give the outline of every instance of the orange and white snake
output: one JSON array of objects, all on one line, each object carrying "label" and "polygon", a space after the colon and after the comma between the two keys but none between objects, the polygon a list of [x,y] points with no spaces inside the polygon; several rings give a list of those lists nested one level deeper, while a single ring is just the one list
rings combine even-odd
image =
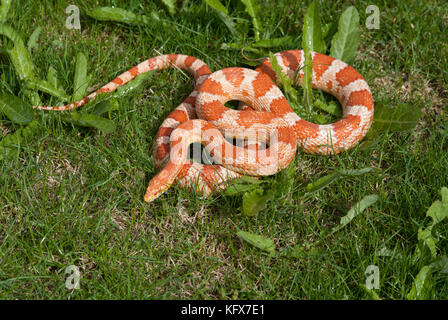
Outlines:
[{"label": "orange and white snake", "polygon": [[[38,109],[62,111],[77,108],[94,99],[99,93],[113,91],[139,75],[152,70],[174,67],[186,70],[194,76],[196,85],[193,91],[163,122],[157,134],[153,156],[157,167],[162,169],[150,182],[145,195],[145,201],[153,201],[177,180],[180,185],[200,191],[207,195],[225,186],[225,182],[245,174],[257,176],[272,175],[287,166],[293,160],[297,146],[311,154],[335,154],[353,147],[365,136],[373,120],[374,102],[368,84],[358,72],[344,62],[322,54],[312,52],[313,69],[312,86],[334,95],[342,105],[343,119],[331,124],[319,125],[302,120],[292,109],[279,88],[275,84],[276,76],[268,58],[255,70],[240,68],[228,68],[212,73],[204,62],[194,57],[177,54],[162,55],[145,60],[81,100],[68,105],[51,107],[33,106]],[[289,78],[300,83],[303,76],[304,53],[300,50],[291,50],[275,54],[278,64]],[[189,145],[198,141],[206,148],[217,164],[201,164],[188,159]],[[238,110],[229,109],[223,104],[231,100],[238,100],[246,103]],[[228,137],[243,140],[243,145],[236,146],[229,142]],[[258,138],[268,146],[261,145]]]}]

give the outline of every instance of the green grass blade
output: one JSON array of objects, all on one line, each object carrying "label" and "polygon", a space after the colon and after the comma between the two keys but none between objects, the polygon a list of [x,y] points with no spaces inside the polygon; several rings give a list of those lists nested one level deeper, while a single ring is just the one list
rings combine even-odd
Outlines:
[{"label": "green grass blade", "polygon": [[258,48],[273,48],[283,46],[294,46],[294,38],[290,36],[286,36],[284,37],[276,38],[264,39],[254,42],[256,43],[251,44],[251,47]]},{"label": "green grass blade", "polygon": [[227,15],[220,11],[216,11],[217,14],[229,30],[233,36],[238,37],[239,35],[239,34],[234,23],[231,18]]},{"label": "green grass blade", "polygon": [[348,177],[359,176],[367,173],[376,172],[380,169],[372,167],[365,167],[367,168],[355,169],[343,169],[337,170],[325,176],[320,178],[314,182],[308,184],[305,188],[306,192],[310,193],[315,192],[322,189],[326,187],[333,182],[343,176]]}]

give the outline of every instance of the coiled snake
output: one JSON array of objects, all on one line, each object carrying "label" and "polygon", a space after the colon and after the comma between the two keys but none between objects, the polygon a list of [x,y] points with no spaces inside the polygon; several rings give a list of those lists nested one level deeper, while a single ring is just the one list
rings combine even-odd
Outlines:
[{"label": "coiled snake", "polygon": [[[275,84],[276,76],[268,58],[255,70],[240,68],[228,68],[212,73],[206,64],[195,57],[177,54],[162,55],[146,60],[115,78],[110,82],[81,100],[68,105],[51,107],[33,106],[38,109],[62,111],[77,108],[94,99],[100,93],[115,90],[140,74],[153,70],[174,67],[188,71],[195,77],[195,89],[163,122],[157,134],[153,155],[156,167],[163,168],[150,182],[145,195],[145,201],[153,201],[177,180],[180,185],[201,191],[206,195],[225,186],[225,182],[239,177],[243,174],[256,176],[271,175],[286,167],[292,160],[298,147],[311,154],[333,154],[349,149],[363,139],[372,124],[374,105],[369,85],[358,72],[344,62],[319,53],[312,53],[313,72],[312,77],[313,87],[334,95],[342,105],[343,119],[331,124],[319,125],[301,119],[292,109],[279,88]],[[300,82],[303,75],[304,53],[300,50],[291,50],[275,54],[278,64],[290,79]],[[189,144],[199,142],[206,148],[217,164],[201,164],[188,159]],[[246,103],[238,110],[229,109],[223,104],[231,100],[238,100]],[[230,143],[227,138],[236,138],[244,143],[238,147]],[[258,140],[267,143],[266,148]]]}]

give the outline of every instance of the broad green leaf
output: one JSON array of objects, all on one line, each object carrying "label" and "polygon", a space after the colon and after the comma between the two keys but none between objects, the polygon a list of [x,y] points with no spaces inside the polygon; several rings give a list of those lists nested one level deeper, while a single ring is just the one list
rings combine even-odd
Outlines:
[{"label": "broad green leaf", "polygon": [[399,103],[397,106],[393,107],[380,102],[376,102],[374,108],[373,129],[376,133],[388,130],[392,132],[405,131],[413,129],[417,124],[422,114],[421,110],[417,106],[403,103]]},{"label": "broad green leaf", "polygon": [[241,183],[245,183],[256,184],[254,185],[265,183],[265,181],[255,177],[251,176],[241,176],[240,178],[233,180],[233,182]]},{"label": "broad green leaf", "polygon": [[[10,39],[13,43],[12,48],[6,49],[2,51],[7,53],[14,68],[20,80],[30,79],[34,78],[34,66],[31,60],[28,52],[21,37],[16,31],[16,30],[7,25],[0,23],[0,34],[5,36]],[[36,90],[30,90],[29,88],[25,88],[24,93],[27,98],[35,105],[42,105],[38,94]]]},{"label": "broad green leaf", "polygon": [[204,0],[205,3],[214,9],[228,16],[228,12],[226,7],[218,0]]},{"label": "broad green leaf", "polygon": [[26,145],[27,139],[33,136],[38,132],[39,128],[39,123],[37,119],[36,119],[30,123],[26,126],[3,138],[0,142],[0,160],[7,160],[11,159],[15,157],[19,154],[20,146],[22,145]]},{"label": "broad green leaf", "polygon": [[247,215],[256,215],[257,213],[265,208],[267,202],[273,198],[274,192],[271,190],[265,191],[260,188],[247,192],[243,196],[243,203],[242,205],[243,213]]},{"label": "broad green leaf", "polygon": [[273,241],[273,240],[264,237],[260,235],[243,231],[241,231],[237,232],[237,234],[240,238],[252,245],[256,247],[269,253],[275,253],[275,245]]},{"label": "broad green leaf", "polygon": [[448,217],[448,188],[444,187],[442,187],[441,192],[442,197],[442,201],[436,200],[431,206],[428,210],[426,216],[428,216],[432,218],[433,219],[432,226],[434,226],[442,221]]},{"label": "broad green leaf", "polygon": [[[432,229],[438,224],[444,220],[448,217],[448,188],[442,187],[441,191],[442,201],[438,200],[434,201],[433,203],[427,211],[426,216],[432,218],[432,222],[428,227],[424,228],[419,228],[418,233],[418,239],[422,246],[426,246],[429,251],[434,259],[437,255],[437,249],[436,245],[439,239],[433,237],[432,233]],[[415,262],[423,256],[422,251],[425,251],[424,247],[417,246],[414,255]]]},{"label": "broad green leaf", "polygon": [[30,51],[37,47],[37,41],[41,32],[42,29],[39,25],[33,32],[29,38],[27,44],[28,51]]},{"label": "broad green leaf", "polygon": [[73,100],[78,101],[85,97],[89,83],[87,75],[87,58],[82,52],[78,52],[76,59],[76,63],[74,81],[74,87]]},{"label": "broad green leaf", "polygon": [[229,196],[233,196],[247,192],[253,190],[257,188],[256,185],[250,184],[245,184],[233,183],[225,189],[225,194]]},{"label": "broad green leaf", "polygon": [[323,189],[341,176],[340,172],[336,171],[334,172],[329,174],[325,176],[320,178],[314,182],[308,184],[305,188],[306,192],[310,193]]},{"label": "broad green leaf", "polygon": [[11,62],[13,65],[17,74],[18,74],[20,80],[26,80],[30,79],[34,77],[34,66],[30,58],[29,54],[27,50],[23,45],[19,44],[15,44],[13,48],[9,50],[7,50],[9,54]]},{"label": "broad green leaf", "polygon": [[339,20],[338,31],[334,36],[332,40],[332,44],[330,52],[330,56],[343,61],[349,64],[354,60],[358,46],[359,42],[360,33],[359,24],[359,15],[357,10],[354,6],[350,6],[344,11]]},{"label": "broad green leaf", "polygon": [[155,71],[156,70],[152,70],[152,71],[147,72],[137,76],[133,80],[122,86],[118,87],[115,93],[112,93],[111,97],[117,98],[128,94],[142,88],[146,80],[148,80],[152,75]]},{"label": "broad green leaf", "polygon": [[62,95],[63,92],[64,96],[68,96],[67,95],[64,90],[60,83],[58,78],[56,69],[51,66],[50,66],[47,72],[47,82],[49,82],[53,87],[58,89]]},{"label": "broad green leaf", "polygon": [[[87,15],[97,20],[104,21],[112,21],[130,24],[148,23],[148,18],[143,15],[137,15],[132,12],[120,8],[108,7],[99,7],[94,9],[86,11]],[[170,1],[165,0],[168,2]]]},{"label": "broad green leaf", "polygon": [[176,0],[160,0],[164,3],[168,10],[171,15],[174,15],[176,11]]},{"label": "broad green leaf", "polygon": [[429,298],[429,294],[432,286],[433,286],[431,279],[432,270],[430,266],[424,266],[419,272],[414,281],[411,289],[406,297],[409,300],[425,300]]},{"label": "broad green leaf", "polygon": [[275,181],[272,187],[273,190],[276,195],[288,194],[293,187],[294,183],[295,166],[294,159],[288,166],[288,167],[279,172],[275,177]]},{"label": "broad green leaf", "polygon": [[261,183],[262,185],[265,181],[249,176],[242,176],[242,177],[235,179],[230,182],[226,188],[225,193],[226,195],[233,196],[258,188]]},{"label": "broad green leaf", "polygon": [[360,284],[360,286],[368,295],[371,300],[381,300],[381,299],[377,293],[372,289],[367,288],[364,284]]},{"label": "broad green leaf", "polygon": [[92,107],[87,110],[89,114],[90,113],[95,114],[99,116],[105,113],[110,112],[116,110],[118,110],[119,106],[119,103],[117,99],[111,98],[112,99],[102,101],[98,103]]},{"label": "broad green leaf", "polygon": [[12,5],[12,0],[1,0],[0,9],[0,22],[3,22],[7,20],[8,18],[8,14],[10,9],[11,3]]},{"label": "broad green leaf", "polygon": [[326,116],[321,114],[312,114],[312,122],[314,122],[318,124],[324,124],[328,123],[328,120]]},{"label": "broad green leaf", "polygon": [[431,257],[436,257],[437,254],[436,243],[437,242],[432,235],[432,226],[429,227],[424,229],[422,228],[421,227],[418,231],[418,240],[423,242],[422,243],[427,246],[431,253]]},{"label": "broad green leaf", "polygon": [[41,100],[37,91],[38,90],[32,90],[29,88],[25,88],[24,93],[25,97],[30,101],[33,106],[41,106],[42,104]]},{"label": "broad green leaf", "polygon": [[51,66],[50,66],[47,72],[47,80],[50,84],[56,88],[59,88],[59,82],[57,77],[57,73],[56,69],[55,69]]},{"label": "broad green leaf", "polygon": [[26,85],[27,85],[32,89],[37,89],[43,92],[47,93],[51,95],[59,98],[63,100],[63,101],[67,101],[71,98],[62,90],[53,86],[54,85],[45,80],[44,80],[32,78],[30,79],[26,79]]},{"label": "broad green leaf", "polygon": [[310,48],[306,49],[304,47],[304,55],[305,59],[304,66],[303,71],[304,69],[304,74],[302,79],[303,97],[303,103],[309,115],[311,113],[312,105],[313,105],[312,88],[312,56]]},{"label": "broad green leaf", "polygon": [[303,32],[302,45],[304,50],[325,53],[326,47],[323,37],[322,30],[320,14],[320,7],[319,0],[314,0],[308,8],[305,15],[303,28]]},{"label": "broad green leaf", "polygon": [[347,214],[340,219],[340,223],[338,227],[333,228],[332,232],[334,232],[340,229],[345,226],[352,221],[355,217],[361,213],[367,208],[374,204],[374,203],[378,201],[379,197],[378,195],[374,194],[366,196],[365,197],[354,205],[347,213]]},{"label": "broad green leaf", "polygon": [[443,206],[448,206],[448,188],[446,187],[442,187],[440,193],[441,193],[442,203]]},{"label": "broad green leaf", "polygon": [[314,0],[307,10],[304,21],[303,30],[302,44],[304,52],[304,73],[302,81],[302,87],[304,91],[303,102],[308,113],[310,114],[313,102],[312,91],[312,51],[325,53],[325,43],[322,36],[322,32],[320,16],[320,8],[319,1]]},{"label": "broad green leaf", "polygon": [[67,114],[62,116],[62,120],[66,122],[73,123],[73,124],[85,127],[91,127],[96,128],[106,133],[110,133],[114,131],[116,127],[115,123],[111,120],[102,117],[94,114],[71,112],[73,113]]},{"label": "broad green leaf", "polygon": [[433,271],[434,272],[441,273],[445,274],[448,273],[448,257],[444,255],[439,257],[438,257],[429,265]]},{"label": "broad green leaf", "polygon": [[340,117],[342,116],[342,110],[340,106],[333,101],[330,101],[328,104],[323,102],[322,101],[317,99],[317,100],[314,101],[314,106],[326,112],[339,118]]},{"label": "broad green leaf", "polygon": [[6,115],[9,119],[15,123],[22,125],[28,124],[32,121],[34,117],[34,113],[32,108],[29,104],[15,96],[7,93],[0,93],[0,113]]},{"label": "broad green leaf", "polygon": [[356,169],[342,169],[338,170],[342,175],[347,176],[357,176],[362,175],[367,173],[376,172],[380,171],[380,169],[375,167],[364,167],[366,168]]},{"label": "broad green leaf", "polygon": [[34,77],[34,66],[30,57],[29,53],[26,48],[22,39],[16,30],[5,24],[0,24],[0,33],[10,39],[13,43],[13,47],[10,49],[5,49],[9,56],[12,64],[20,80],[28,79]]},{"label": "broad green leaf", "polygon": [[338,27],[338,25],[336,22],[332,21],[332,22],[326,24],[322,26],[322,35],[324,39],[326,46],[326,47],[330,47],[331,41],[333,37],[337,31]]},{"label": "broad green leaf", "polygon": [[374,172],[378,172],[379,170],[378,168],[370,167],[358,169],[343,169],[337,170],[325,176],[320,178],[314,182],[308,184],[305,188],[307,193],[311,193],[323,189],[337,179],[343,176],[346,177],[350,177],[362,175],[368,173]]},{"label": "broad green leaf", "polygon": [[8,38],[15,44],[17,43],[23,45],[24,47],[24,43],[23,40],[17,31],[7,24],[1,23],[0,24],[0,33]]},{"label": "broad green leaf", "polygon": [[252,21],[254,28],[255,39],[258,41],[260,38],[260,32],[262,31],[262,27],[260,22],[259,21],[258,16],[259,12],[259,8],[256,2],[256,0],[241,0],[245,7],[245,11],[249,14],[252,19]]}]

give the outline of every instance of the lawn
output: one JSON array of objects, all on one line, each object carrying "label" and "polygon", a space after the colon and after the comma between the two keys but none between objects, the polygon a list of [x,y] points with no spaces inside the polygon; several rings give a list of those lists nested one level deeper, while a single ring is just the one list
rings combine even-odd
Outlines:
[{"label": "lawn", "polygon": [[[405,299],[409,297],[428,299],[448,299],[447,265],[448,227],[446,221],[434,226],[426,239],[422,233],[432,220],[426,215],[433,202],[442,199],[440,190],[448,185],[448,41],[448,4],[444,1],[370,1],[321,1],[322,24],[338,20],[347,5],[356,6],[360,16],[360,40],[353,66],[362,74],[371,87],[375,103],[421,109],[422,115],[416,126],[406,131],[383,130],[358,147],[334,156],[320,156],[297,152],[288,190],[267,202],[264,209],[251,216],[242,211],[242,197],[222,193],[208,199],[174,186],[152,203],[143,202],[143,196],[149,181],[156,173],[152,153],[156,133],[163,120],[193,89],[194,82],[189,75],[174,69],[152,73],[140,87],[117,99],[117,109],[102,115],[115,123],[116,129],[110,133],[64,121],[64,113],[35,111],[39,124],[31,139],[20,145],[16,155],[0,162],[0,299]],[[166,53],[180,53],[198,57],[214,71],[229,67],[249,67],[240,51],[223,46],[238,41],[214,9],[200,1],[180,1],[171,15],[163,1],[70,1],[79,7],[81,30],[66,28],[66,1],[13,1],[7,22],[27,41],[38,26],[42,30],[30,52],[36,77],[46,80],[50,69],[56,74],[61,88],[71,95],[77,55],[81,52],[87,57],[90,93],[146,58]],[[259,1],[260,39],[291,37],[294,45],[269,48],[273,52],[301,48],[304,16],[310,1]],[[146,24],[133,25],[96,20],[85,14],[86,9],[98,6],[117,6],[149,18]],[[0,90],[27,100],[23,84],[6,54],[0,56]],[[250,16],[238,0],[227,5],[229,13],[247,35],[243,42],[248,44],[256,42]],[[356,170],[367,167],[376,169],[365,174],[342,176],[314,192],[303,192],[305,186],[341,169]],[[378,200],[342,227],[339,222],[355,204],[368,195],[378,195]],[[273,240],[275,252],[269,252],[252,245],[236,234],[242,230]],[[375,4],[381,13],[379,29],[366,29],[366,7]],[[76,265],[80,273],[79,289],[68,289],[66,269]],[[0,138],[4,138],[21,127],[0,115]],[[367,289],[368,266],[376,266],[379,276],[378,288]],[[55,105],[61,100],[40,91],[40,98],[45,105]],[[423,286],[417,295],[409,295],[417,283]],[[249,51],[250,58],[266,57]],[[7,42],[0,36],[1,46]]]}]

